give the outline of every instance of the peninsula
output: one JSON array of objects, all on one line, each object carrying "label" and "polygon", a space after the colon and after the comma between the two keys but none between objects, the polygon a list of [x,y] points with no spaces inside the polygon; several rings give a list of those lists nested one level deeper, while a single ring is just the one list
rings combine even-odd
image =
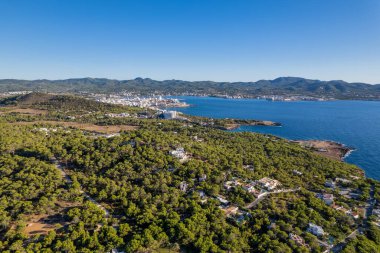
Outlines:
[{"label": "peninsula", "polygon": [[303,147],[309,149],[318,154],[323,156],[337,160],[343,161],[343,160],[350,152],[354,151],[354,149],[346,146],[343,144],[336,142],[332,141],[320,140],[295,140],[297,141],[292,141],[299,144]]},{"label": "peninsula", "polygon": [[105,103],[72,95],[32,93],[0,99],[0,199],[2,204],[0,234],[0,252],[24,251],[31,252],[149,252],[251,252],[322,252],[365,244],[377,247],[372,235],[380,233],[378,226],[380,222],[380,182],[365,177],[363,171],[356,166],[315,154],[314,151],[342,156],[335,143],[312,141],[297,143],[273,136],[246,132],[222,131],[238,125],[280,125],[265,121],[197,117],[139,107]]}]

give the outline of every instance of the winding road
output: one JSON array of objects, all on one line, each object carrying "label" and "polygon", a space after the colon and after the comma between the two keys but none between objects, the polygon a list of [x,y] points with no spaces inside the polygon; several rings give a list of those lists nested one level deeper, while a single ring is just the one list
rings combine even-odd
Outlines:
[{"label": "winding road", "polygon": [[[61,163],[55,158],[51,159],[51,161],[61,173],[62,176],[68,184],[72,184],[72,180],[69,175],[65,172],[65,166]],[[85,192],[82,190],[80,190],[80,192],[84,197],[86,199],[90,201],[96,205],[99,208],[104,211],[105,215],[106,219],[107,218],[110,216],[110,212],[107,209],[94,199]]]},{"label": "winding road", "polygon": [[375,189],[374,185],[371,185],[370,193],[370,197],[367,202],[366,207],[366,211],[365,216],[361,224],[357,229],[352,232],[345,238],[331,248],[331,252],[335,252],[333,253],[339,252],[344,248],[349,241],[348,239],[351,239],[356,237],[358,233],[363,233],[367,228],[368,230],[368,222],[367,224],[368,217],[372,215],[372,212],[374,207],[376,203],[374,196],[375,194]]}]

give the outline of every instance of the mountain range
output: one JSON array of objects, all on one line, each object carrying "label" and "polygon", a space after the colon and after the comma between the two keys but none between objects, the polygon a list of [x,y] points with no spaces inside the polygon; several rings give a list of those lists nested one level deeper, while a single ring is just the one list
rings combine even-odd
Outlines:
[{"label": "mountain range", "polygon": [[380,84],[374,85],[363,83],[350,83],[340,80],[324,81],[308,79],[297,77],[280,77],[273,80],[261,80],[254,82],[230,82],[196,81],[170,80],[159,81],[148,78],[137,78],[129,80],[120,80],[101,78],[79,78],[60,80],[45,80],[47,79],[34,80],[0,79],[0,92],[21,91],[32,91],[55,92],[72,93],[95,92],[105,93],[124,92],[132,92],[137,94],[146,95],[160,94],[161,95],[180,95],[189,94],[193,95],[226,96],[253,97],[279,95],[280,96],[302,96],[321,97],[339,99],[380,100]]}]

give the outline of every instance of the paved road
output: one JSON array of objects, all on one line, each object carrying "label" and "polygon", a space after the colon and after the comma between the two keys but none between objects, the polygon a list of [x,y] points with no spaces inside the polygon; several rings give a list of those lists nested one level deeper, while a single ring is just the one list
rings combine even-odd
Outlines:
[{"label": "paved road", "polygon": [[366,213],[361,225],[359,225],[358,229],[355,230],[351,233],[344,239],[340,242],[334,246],[332,247],[331,251],[335,253],[336,252],[340,252],[345,246],[348,243],[349,239],[355,238],[359,232],[363,232],[364,230],[368,229],[368,226],[367,221],[368,217],[372,215],[372,212],[375,204],[376,204],[374,196],[375,194],[375,189],[374,185],[371,185],[370,196],[370,197],[367,202],[366,207]]},{"label": "paved road", "polygon": [[323,246],[325,246],[328,250],[331,246],[327,243],[326,242],[319,240],[321,239],[317,239],[318,243]]},{"label": "paved road", "polygon": [[245,206],[245,208],[249,209],[255,206],[268,195],[269,195],[269,192],[264,192],[266,193],[261,194],[252,202]]},{"label": "paved road", "polygon": [[253,207],[254,207],[267,196],[271,194],[284,193],[288,192],[292,192],[299,191],[300,189],[300,187],[299,187],[295,189],[286,189],[278,190],[271,192],[266,192],[261,194],[252,202],[245,206],[245,208],[249,209]]},{"label": "paved road", "polygon": [[334,245],[331,249],[331,252],[340,252],[345,246],[348,242],[348,239],[351,239],[356,237],[359,231],[359,229],[357,229],[352,232],[345,238],[338,243]]}]

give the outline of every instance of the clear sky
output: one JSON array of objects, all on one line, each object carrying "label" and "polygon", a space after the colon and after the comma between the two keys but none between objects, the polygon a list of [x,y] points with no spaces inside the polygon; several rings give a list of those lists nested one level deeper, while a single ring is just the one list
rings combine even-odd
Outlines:
[{"label": "clear sky", "polygon": [[281,76],[296,76],[326,80],[338,79],[374,83],[380,83],[380,0],[185,0],[35,0],[0,0],[0,78],[38,79],[42,78],[57,79],[80,77],[103,77],[119,79],[129,79],[137,77],[147,77],[160,80],[168,79],[231,81],[252,81],[275,78]]}]

